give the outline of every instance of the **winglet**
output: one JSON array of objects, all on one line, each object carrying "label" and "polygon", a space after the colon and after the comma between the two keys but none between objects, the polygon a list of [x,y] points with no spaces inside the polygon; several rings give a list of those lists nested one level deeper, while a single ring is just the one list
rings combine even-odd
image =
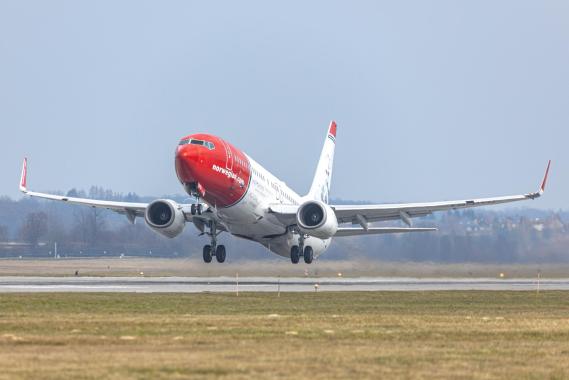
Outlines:
[{"label": "winglet", "polygon": [[543,180],[539,189],[537,192],[530,193],[525,195],[526,198],[534,199],[538,198],[544,193],[547,181],[551,163],[551,160],[549,160],[548,163]]},{"label": "winglet", "polygon": [[20,184],[19,188],[21,192],[26,193],[27,193],[27,158],[24,158],[24,160],[22,166],[22,170],[21,175]]},{"label": "winglet", "polygon": [[540,195],[544,193],[547,181],[549,171],[551,163],[551,160],[549,160],[548,163],[544,177],[542,183],[540,187],[539,193]]},{"label": "winglet", "polygon": [[331,121],[329,128],[329,135],[333,136],[334,140],[336,138],[337,126],[337,125],[335,121]]},{"label": "winglet", "polygon": [[331,121],[329,126],[328,133],[328,137],[331,141],[335,143],[336,139],[337,127],[337,125],[335,121]]}]

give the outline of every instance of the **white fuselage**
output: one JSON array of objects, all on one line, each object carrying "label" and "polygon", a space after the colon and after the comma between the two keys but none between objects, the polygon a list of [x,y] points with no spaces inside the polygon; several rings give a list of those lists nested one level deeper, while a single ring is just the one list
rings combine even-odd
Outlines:
[{"label": "white fuselage", "polygon": [[[251,167],[251,180],[247,193],[238,203],[229,207],[214,209],[218,217],[223,223],[225,227],[231,234],[261,243],[271,251],[286,258],[290,256],[291,247],[299,244],[299,234],[292,231],[269,212],[269,206],[281,204],[300,205],[305,199],[299,195],[271,173],[251,158],[248,157]],[[310,245],[314,250],[314,255],[317,256],[325,251],[331,243],[331,239],[321,239],[309,236],[305,240],[305,245]]]}]

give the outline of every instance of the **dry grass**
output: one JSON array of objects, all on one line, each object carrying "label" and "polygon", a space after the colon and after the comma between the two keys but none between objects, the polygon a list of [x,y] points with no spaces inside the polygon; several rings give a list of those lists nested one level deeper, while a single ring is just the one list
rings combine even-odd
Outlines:
[{"label": "dry grass", "polygon": [[309,275],[314,276],[335,276],[340,272],[346,277],[377,276],[400,277],[449,277],[462,278],[497,277],[501,273],[505,273],[506,278],[535,278],[539,270],[544,278],[567,278],[569,274],[569,264],[482,264],[466,263],[456,264],[359,261],[341,261],[321,259],[310,265],[291,265],[288,259],[274,257],[265,261],[246,262],[248,261],[228,262],[222,265],[216,263],[206,264],[200,259],[125,258],[63,259],[56,260],[52,259],[0,260],[0,276],[72,276],[77,269],[82,276],[136,276],[143,272],[145,276],[235,276],[236,271],[243,276],[280,276],[284,277]]},{"label": "dry grass", "polygon": [[113,379],[174,379],[197,378],[249,379],[253,378],[292,379],[400,378],[405,379],[459,378],[490,379],[506,378],[537,379],[569,379],[569,294],[565,292],[545,292],[538,295],[527,292],[375,292],[371,293],[317,293],[280,295],[251,293],[239,296],[222,294],[1,294],[0,302],[0,379],[40,378]]}]

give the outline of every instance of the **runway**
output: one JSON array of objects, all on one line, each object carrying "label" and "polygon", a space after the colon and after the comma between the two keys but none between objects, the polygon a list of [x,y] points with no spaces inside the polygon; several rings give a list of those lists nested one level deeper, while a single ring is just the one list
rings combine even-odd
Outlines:
[{"label": "runway", "polygon": [[[248,277],[239,279],[230,277],[144,277],[0,277],[0,293],[43,292],[115,292],[138,293],[185,293],[230,292],[264,292],[365,291],[442,291],[465,290],[519,291],[538,290],[538,279],[502,279],[484,278],[472,279],[438,278],[421,279],[413,278],[304,278]],[[540,279],[539,290],[569,290],[569,279]]]}]

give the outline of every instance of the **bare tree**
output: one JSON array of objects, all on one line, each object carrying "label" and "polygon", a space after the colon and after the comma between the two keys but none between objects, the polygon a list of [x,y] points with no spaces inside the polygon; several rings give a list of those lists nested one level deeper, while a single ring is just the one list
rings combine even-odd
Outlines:
[{"label": "bare tree", "polygon": [[62,223],[57,217],[57,216],[52,213],[48,213],[48,219],[49,221],[47,231],[45,238],[49,243],[59,242],[64,243],[68,238],[65,227]]},{"label": "bare tree", "polygon": [[8,241],[9,239],[9,235],[8,228],[4,225],[0,225],[0,241]]},{"label": "bare tree", "polygon": [[94,245],[97,244],[106,225],[105,220],[106,215],[104,210],[93,208],[88,209],[79,207],[75,213],[75,232],[83,243]]},{"label": "bare tree", "polygon": [[47,215],[43,212],[32,212],[27,215],[25,220],[20,230],[20,234],[23,240],[35,246],[39,241],[39,239],[45,235],[47,231]]}]

